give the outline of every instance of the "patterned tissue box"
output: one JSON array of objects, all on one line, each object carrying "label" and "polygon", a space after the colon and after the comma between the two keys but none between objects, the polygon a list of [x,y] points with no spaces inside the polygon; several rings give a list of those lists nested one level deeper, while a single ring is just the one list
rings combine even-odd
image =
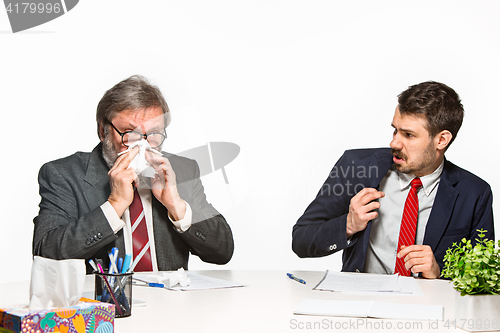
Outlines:
[{"label": "patterned tissue box", "polygon": [[115,306],[111,304],[98,302],[83,297],[78,304],[74,306],[65,308],[43,310],[31,311],[26,307],[0,308],[0,333],[38,333],[49,332],[72,333],[114,333],[114,328]]}]

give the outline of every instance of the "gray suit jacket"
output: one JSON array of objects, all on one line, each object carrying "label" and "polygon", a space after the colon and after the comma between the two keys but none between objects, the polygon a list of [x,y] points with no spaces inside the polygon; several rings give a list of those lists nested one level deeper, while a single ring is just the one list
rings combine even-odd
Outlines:
[{"label": "gray suit jacket", "polygon": [[[110,193],[108,174],[109,169],[102,156],[102,144],[98,144],[91,153],[78,152],[70,156],[44,164],[40,170],[38,178],[41,198],[39,214],[34,220],[33,255],[56,259],[83,258],[101,258],[107,266],[107,255],[113,246],[119,247],[120,253],[125,253],[122,230],[114,234],[100,206],[107,200]],[[231,259],[234,247],[231,229],[224,219],[206,200],[203,187],[199,178],[199,168],[195,161],[174,155],[163,153],[169,160],[175,172],[179,194],[192,208],[193,218],[191,227],[184,233],[177,232],[168,217],[166,208],[152,195],[153,224],[157,261],[159,270],[176,270],[181,267],[188,268],[189,252],[198,255],[203,261],[218,264],[225,264]],[[87,272],[91,272],[91,267],[87,264]]]}]

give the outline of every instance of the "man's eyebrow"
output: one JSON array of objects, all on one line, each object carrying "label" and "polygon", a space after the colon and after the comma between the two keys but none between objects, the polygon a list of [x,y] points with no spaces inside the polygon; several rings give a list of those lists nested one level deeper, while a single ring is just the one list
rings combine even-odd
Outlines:
[{"label": "man's eyebrow", "polygon": [[[143,125],[140,125],[138,126],[134,124],[130,123],[125,127],[131,131],[136,131],[141,130],[139,131],[144,131],[144,129]],[[165,128],[160,125],[156,126],[150,127],[148,132],[157,132],[162,133],[164,129]]]},{"label": "man's eyebrow", "polygon": [[411,129],[399,128],[399,129],[394,126],[394,124],[391,124],[391,128],[392,126],[395,130],[396,129],[401,132],[405,132],[414,134],[416,133],[415,131]]}]

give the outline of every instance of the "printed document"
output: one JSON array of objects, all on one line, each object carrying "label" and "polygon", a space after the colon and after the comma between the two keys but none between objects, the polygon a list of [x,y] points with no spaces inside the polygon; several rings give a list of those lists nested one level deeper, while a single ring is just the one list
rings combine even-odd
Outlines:
[{"label": "printed document", "polygon": [[415,284],[414,278],[395,275],[374,274],[362,273],[334,272],[326,271],[325,275],[321,282],[313,289],[318,290],[337,291],[346,292],[366,292],[389,293],[394,294],[398,293],[405,294],[414,294]]}]

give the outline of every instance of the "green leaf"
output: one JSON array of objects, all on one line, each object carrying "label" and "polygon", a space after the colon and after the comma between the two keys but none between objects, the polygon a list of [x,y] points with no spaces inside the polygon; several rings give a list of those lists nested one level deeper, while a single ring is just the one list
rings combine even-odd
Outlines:
[{"label": "green leaf", "polygon": [[500,239],[497,243],[499,245],[495,248],[496,243],[493,240],[488,240],[485,236],[487,231],[482,229],[477,229],[478,235],[473,246],[470,239],[463,238],[458,244],[454,242],[451,247],[447,249],[444,258],[444,266],[440,276],[444,277],[451,278],[455,289],[461,292],[462,295],[484,293],[496,294],[500,293]]}]

